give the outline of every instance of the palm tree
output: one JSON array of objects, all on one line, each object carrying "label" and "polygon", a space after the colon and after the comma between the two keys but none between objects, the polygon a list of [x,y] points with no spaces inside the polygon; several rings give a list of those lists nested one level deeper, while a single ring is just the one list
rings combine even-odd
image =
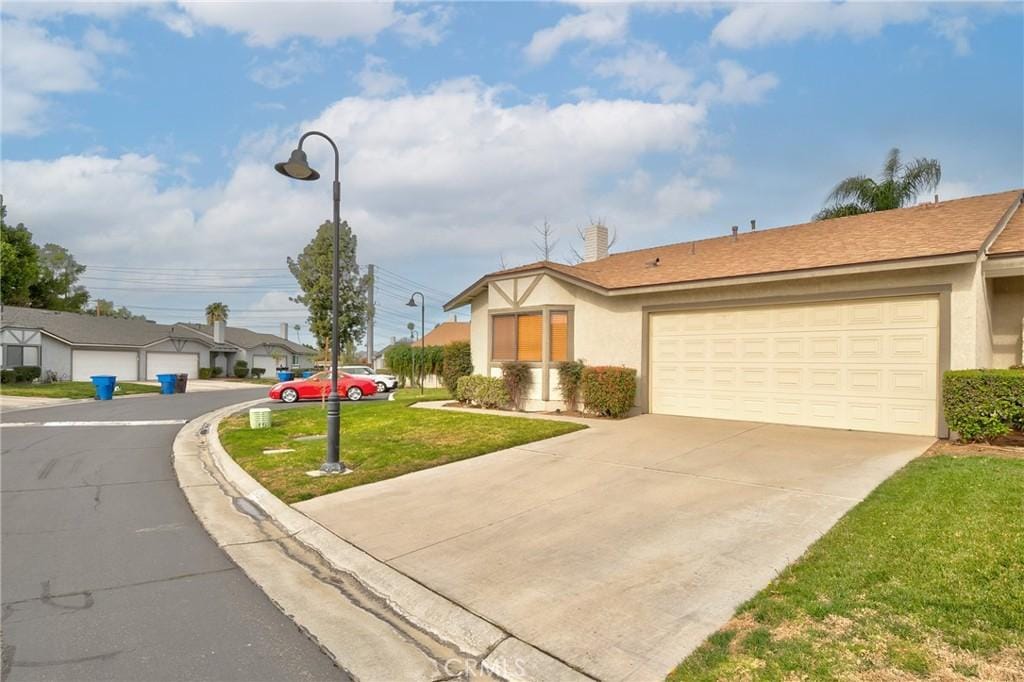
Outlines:
[{"label": "palm tree", "polygon": [[300,330],[301,332],[301,325],[299,324],[295,324],[294,323],[293,328],[296,333],[296,341],[301,344]]},{"label": "palm tree", "polygon": [[879,181],[861,175],[849,177],[838,183],[826,199],[827,207],[814,216],[813,220],[821,220],[903,207],[915,201],[919,194],[936,188],[941,178],[941,165],[936,159],[920,158],[908,164],[902,164],[899,148],[892,148],[888,154]]},{"label": "palm tree", "polygon": [[215,321],[227,321],[229,314],[229,306],[221,302],[213,302],[208,305],[205,310],[207,323],[212,325]]}]

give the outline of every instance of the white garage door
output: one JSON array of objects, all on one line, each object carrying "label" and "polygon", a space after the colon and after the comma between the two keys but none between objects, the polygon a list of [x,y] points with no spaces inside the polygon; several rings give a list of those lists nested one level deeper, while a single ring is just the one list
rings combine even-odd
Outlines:
[{"label": "white garage door", "polygon": [[657,413],[925,435],[937,433],[938,300],[934,297],[905,297],[779,306],[658,313],[650,315],[650,411]]},{"label": "white garage door", "polygon": [[115,375],[119,381],[134,381],[138,379],[138,352],[132,351],[74,350],[72,356],[72,379],[76,381],[89,381],[92,375]]},{"label": "white garage door", "polygon": [[274,376],[276,371],[276,362],[272,356],[256,355],[252,357],[251,368],[263,368],[265,371],[263,376],[269,378]]},{"label": "white garage door", "polygon": [[187,373],[190,378],[198,378],[199,356],[195,353],[149,352],[147,356],[147,379],[156,380],[156,375],[171,373],[176,374]]}]

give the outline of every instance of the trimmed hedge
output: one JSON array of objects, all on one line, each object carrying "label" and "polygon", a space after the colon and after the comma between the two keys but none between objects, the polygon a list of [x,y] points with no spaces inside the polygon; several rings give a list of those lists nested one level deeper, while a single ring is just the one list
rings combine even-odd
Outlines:
[{"label": "trimmed hedge", "polygon": [[504,407],[510,403],[510,398],[502,378],[487,377],[476,375],[463,377],[458,381],[455,394],[458,401],[484,408],[496,409]]},{"label": "trimmed hedge", "polygon": [[458,402],[465,404],[471,404],[476,393],[484,377],[477,375],[469,375],[461,377],[457,380],[454,396]]},{"label": "trimmed hedge", "polygon": [[244,360],[239,360],[235,362],[233,372],[236,378],[245,378],[249,375],[248,363]]},{"label": "trimmed hedge", "polygon": [[212,377],[216,378],[222,376],[224,372],[223,368],[218,366],[214,366],[216,367],[211,368],[211,373]]},{"label": "trimmed hedge", "polygon": [[13,368],[15,382],[30,382],[36,379],[40,378],[42,371],[40,366],[17,366]]},{"label": "trimmed hedge", "polygon": [[455,394],[459,379],[465,376],[472,375],[473,369],[470,346],[469,342],[456,341],[443,346],[443,356],[441,372],[441,381],[446,389]]},{"label": "trimmed hedge", "polygon": [[560,363],[558,367],[559,386],[561,395],[564,402],[566,410],[571,411],[575,410],[579,401],[580,386],[585,365],[582,361],[565,361]]},{"label": "trimmed hedge", "polygon": [[599,366],[583,368],[580,387],[581,397],[585,411],[600,415],[618,418],[624,416],[633,408],[636,394],[636,369],[621,367]]},{"label": "trimmed hedge", "polygon": [[210,379],[212,375],[212,370],[208,367],[199,367],[198,379]]},{"label": "trimmed hedge", "polygon": [[252,377],[257,379],[262,377],[266,371],[265,368],[259,368],[255,367],[250,370]]},{"label": "trimmed hedge", "polygon": [[963,440],[970,441],[988,440],[1008,433],[1012,430],[1024,430],[1024,371],[1009,368],[1009,370],[969,370],[947,371],[943,378],[943,405],[946,422],[950,429],[958,433]]},{"label": "trimmed hedge", "polygon": [[521,411],[524,398],[532,382],[531,368],[527,364],[516,362],[507,362],[502,365],[502,380],[513,408],[517,411]]},{"label": "trimmed hedge", "polygon": [[16,375],[14,369],[3,369],[0,373],[0,383],[6,384],[15,382]]}]

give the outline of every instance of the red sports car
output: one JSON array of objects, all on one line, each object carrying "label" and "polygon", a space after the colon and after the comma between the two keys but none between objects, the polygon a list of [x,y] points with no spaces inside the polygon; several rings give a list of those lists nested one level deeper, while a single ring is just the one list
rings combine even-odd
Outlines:
[{"label": "red sports car", "polygon": [[[280,400],[287,403],[292,403],[302,399],[324,399],[330,393],[330,372],[320,372],[308,378],[297,379],[276,384],[271,388],[268,395],[271,399]],[[377,391],[376,384],[370,380],[339,372],[338,389],[339,395],[353,401],[357,401],[366,396],[374,395]]]}]

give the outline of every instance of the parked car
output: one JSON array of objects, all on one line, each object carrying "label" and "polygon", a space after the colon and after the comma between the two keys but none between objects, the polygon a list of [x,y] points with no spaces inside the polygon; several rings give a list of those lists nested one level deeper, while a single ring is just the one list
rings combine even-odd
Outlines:
[{"label": "parked car", "polygon": [[[271,399],[291,403],[304,399],[322,399],[330,393],[330,372],[319,372],[307,378],[296,379],[275,384],[270,390],[268,394]],[[377,393],[377,383],[366,378],[355,376],[345,373],[338,373],[338,391],[340,395],[352,401],[357,401],[366,396],[371,396]]]},{"label": "parked car", "polygon": [[398,386],[398,381],[396,377],[392,375],[378,373],[369,366],[353,365],[346,365],[341,368],[342,371],[351,375],[369,379],[375,382],[378,392],[383,393],[395,390]]}]

